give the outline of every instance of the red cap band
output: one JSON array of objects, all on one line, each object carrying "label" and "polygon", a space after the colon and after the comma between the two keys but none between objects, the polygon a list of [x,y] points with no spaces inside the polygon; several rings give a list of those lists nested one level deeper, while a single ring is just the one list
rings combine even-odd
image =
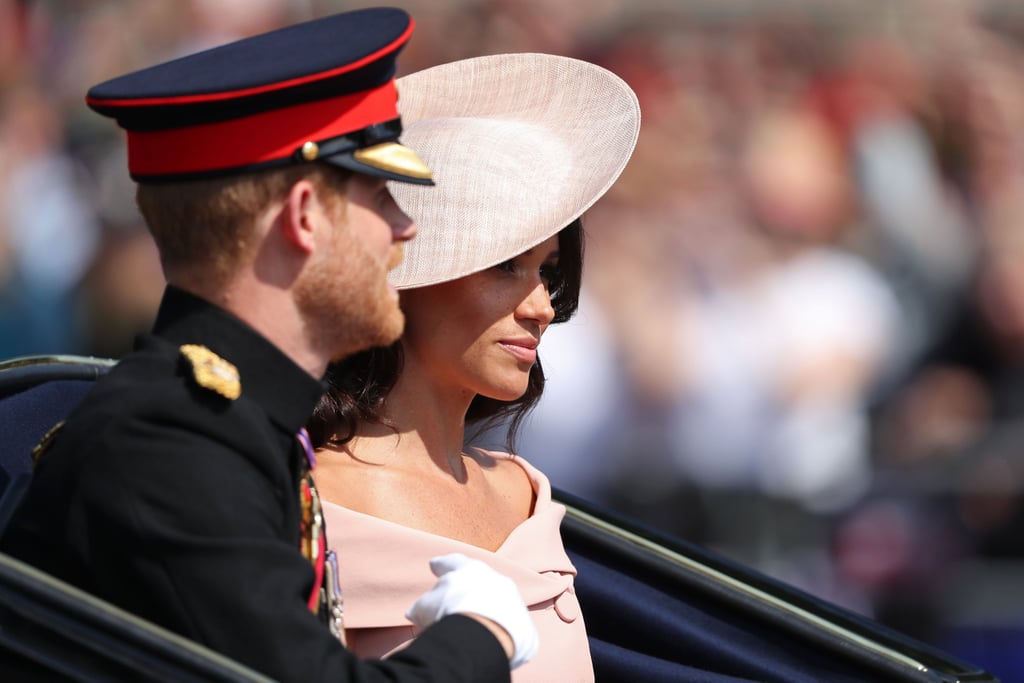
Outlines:
[{"label": "red cap band", "polygon": [[133,177],[184,175],[230,169],[288,158],[307,141],[320,141],[357,131],[374,124],[397,118],[397,93],[393,79],[375,89],[264,112],[226,121],[158,131],[128,131],[128,167]]}]

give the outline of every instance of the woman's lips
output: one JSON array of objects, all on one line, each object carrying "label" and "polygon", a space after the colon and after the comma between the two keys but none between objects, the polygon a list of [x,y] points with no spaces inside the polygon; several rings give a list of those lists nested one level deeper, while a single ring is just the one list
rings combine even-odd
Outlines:
[{"label": "woman's lips", "polygon": [[532,365],[537,359],[536,342],[532,339],[528,341],[505,340],[499,343],[502,347],[518,360]]}]

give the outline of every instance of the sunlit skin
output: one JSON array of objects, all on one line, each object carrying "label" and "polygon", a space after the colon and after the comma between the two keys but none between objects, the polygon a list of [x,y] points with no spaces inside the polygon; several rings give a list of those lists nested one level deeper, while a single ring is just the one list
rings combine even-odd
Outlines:
[{"label": "sunlit skin", "polygon": [[316,378],[322,377],[329,361],[375,345],[392,343],[401,333],[404,320],[395,290],[388,285],[387,272],[401,260],[403,242],[415,236],[416,224],[398,208],[384,181],[355,173],[343,184],[329,185],[304,178],[291,185],[284,196],[272,202],[254,219],[250,245],[226,279],[211,277],[200,269],[178,268],[166,271],[168,282],[206,299],[231,312],[278,347],[299,366]]},{"label": "sunlit skin", "polygon": [[558,241],[556,235],[509,261],[455,281],[402,291],[401,300],[407,322],[402,342],[406,357],[403,372],[387,399],[385,414],[399,432],[379,425],[363,425],[354,439],[336,451],[325,451],[318,469],[318,485],[324,498],[354,510],[495,551],[512,530],[531,514],[533,490],[522,468],[508,460],[496,460],[476,451],[462,452],[466,411],[477,394],[508,401],[524,394],[541,337],[554,317],[548,286],[558,265]]},{"label": "sunlit skin", "polygon": [[348,181],[346,200],[312,206],[333,226],[323,233],[323,248],[316,251],[316,260],[310,264],[297,289],[296,297],[309,322],[308,336],[325,348],[330,359],[337,359],[371,346],[389,344],[398,338],[403,328],[404,317],[399,307],[397,291],[387,282],[388,271],[398,265],[402,257],[402,243],[415,235],[416,226],[394,201],[383,180],[357,174]]},{"label": "sunlit skin", "polygon": [[400,392],[407,383],[434,385],[437,396],[453,404],[453,412],[464,414],[474,396],[478,394],[501,400],[512,400],[522,395],[527,387],[529,372],[537,357],[536,347],[554,315],[548,291],[548,282],[557,264],[557,237],[552,237],[537,247],[497,266],[457,280],[402,292],[402,304],[407,313],[407,326],[403,338],[407,366],[395,391]]}]

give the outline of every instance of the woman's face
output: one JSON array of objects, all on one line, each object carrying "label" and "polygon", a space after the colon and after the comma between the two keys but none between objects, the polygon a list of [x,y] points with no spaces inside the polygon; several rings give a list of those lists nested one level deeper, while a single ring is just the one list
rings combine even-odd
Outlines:
[{"label": "woman's face", "polygon": [[499,265],[454,281],[402,291],[401,302],[406,318],[403,346],[406,358],[406,372],[413,370],[424,373],[439,386],[448,386],[470,397],[477,394],[500,400],[514,400],[526,391],[531,366],[536,362],[538,342],[554,316],[548,289],[558,274],[558,235]]}]

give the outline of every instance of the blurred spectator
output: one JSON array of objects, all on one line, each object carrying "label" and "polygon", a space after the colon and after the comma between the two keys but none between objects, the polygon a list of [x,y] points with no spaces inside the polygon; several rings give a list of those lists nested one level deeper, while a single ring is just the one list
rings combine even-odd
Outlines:
[{"label": "blurred spectator", "polygon": [[39,353],[59,353],[70,348],[80,348],[80,330],[75,303],[75,291],[95,252],[98,234],[95,212],[80,190],[80,167],[63,152],[61,123],[50,101],[35,83],[25,82],[7,88],[0,98],[0,245],[0,276],[0,356]]},{"label": "blurred spectator", "polygon": [[703,485],[745,489],[797,500],[813,509],[836,509],[856,499],[870,482],[866,415],[868,399],[898,344],[896,334],[899,311],[890,289],[871,265],[840,246],[851,223],[851,188],[844,156],[818,117],[796,109],[764,116],[752,130],[740,167],[740,183],[760,257],[736,278],[702,283],[702,294],[684,315],[686,364],[690,369],[688,384],[682,385],[673,419],[677,440],[674,452],[686,475]]}]

